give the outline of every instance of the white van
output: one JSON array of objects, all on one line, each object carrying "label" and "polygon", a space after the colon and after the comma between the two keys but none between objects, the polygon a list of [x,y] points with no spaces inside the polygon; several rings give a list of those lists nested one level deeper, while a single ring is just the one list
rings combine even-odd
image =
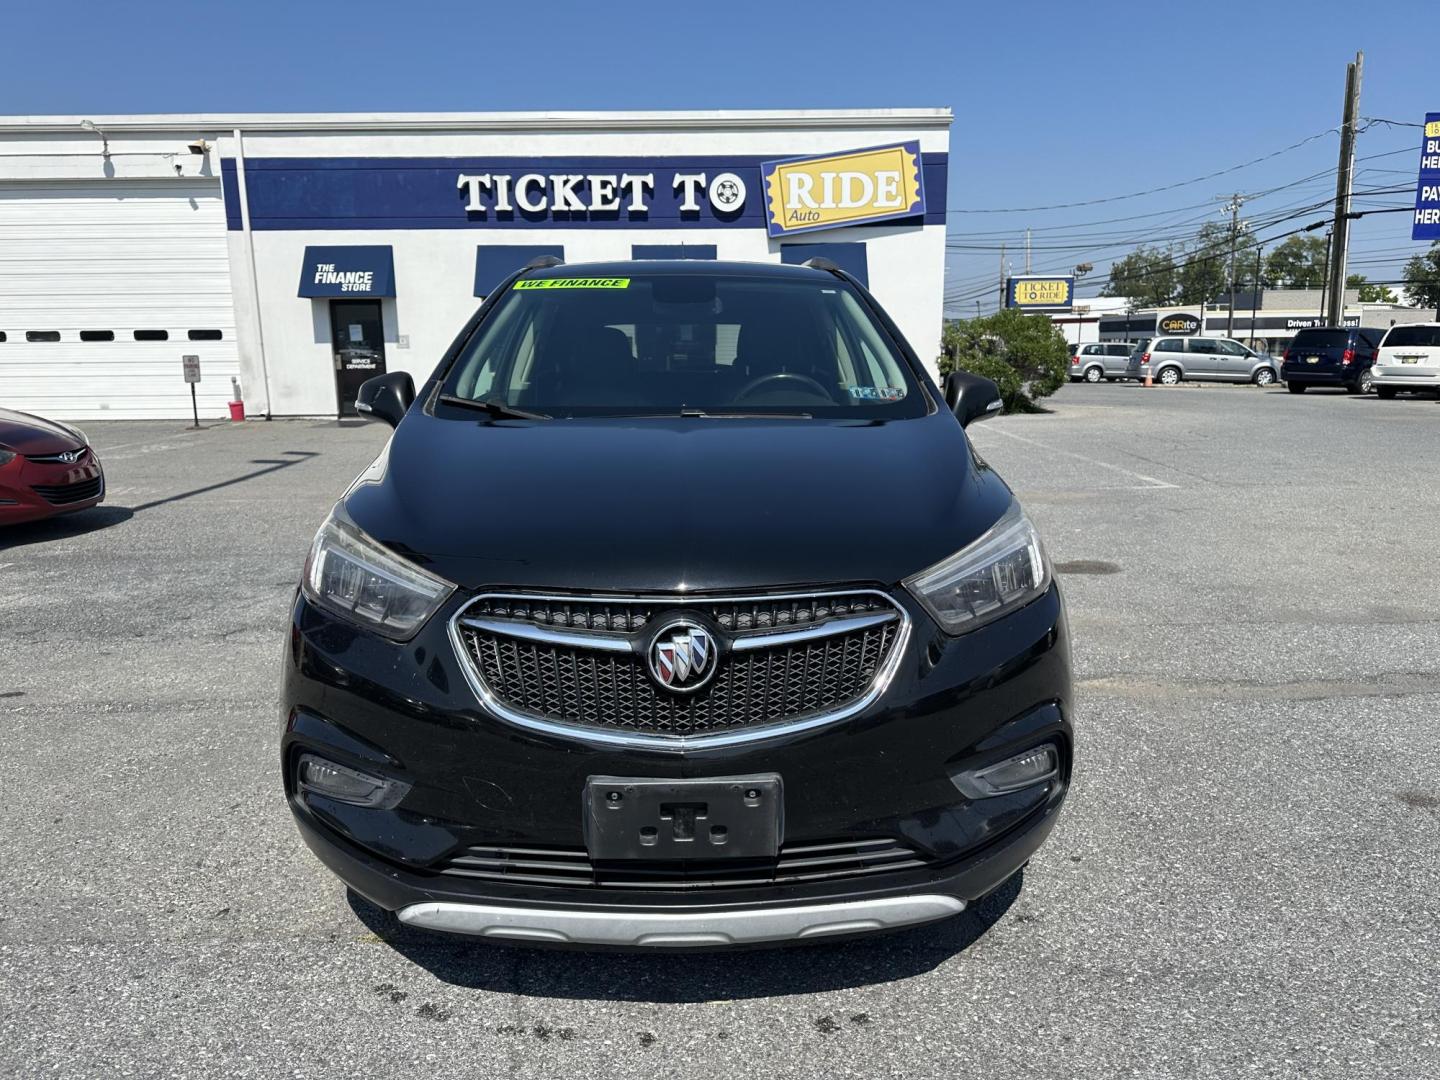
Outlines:
[{"label": "white van", "polygon": [[1440,393],[1440,322],[1393,325],[1381,341],[1371,372],[1372,386],[1379,398],[1394,398],[1399,391],[1432,391]]}]

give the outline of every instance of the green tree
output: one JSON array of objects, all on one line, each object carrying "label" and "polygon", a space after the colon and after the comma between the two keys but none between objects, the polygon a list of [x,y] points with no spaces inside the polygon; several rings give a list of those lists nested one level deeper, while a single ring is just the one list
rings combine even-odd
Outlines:
[{"label": "green tree", "polygon": [[1106,285],[1100,294],[1104,296],[1130,298],[1132,308],[1158,307],[1172,304],[1178,289],[1176,260],[1172,250],[1141,245],[1129,254],[1111,264]]},{"label": "green tree", "polygon": [[1016,309],[1003,309],[996,314],[971,320],[948,323],[944,330],[939,366],[943,375],[958,369],[991,378],[999,387],[1007,412],[1039,412],[1036,401],[1055,392],[1067,381],[1069,366],[1069,346],[1060,330],[1047,316],[1026,314]]},{"label": "green tree", "polygon": [[1327,262],[1327,240],[1319,235],[1304,234],[1289,237],[1274,249],[1265,260],[1267,278],[1272,285],[1293,288],[1322,288]]},{"label": "green tree", "polygon": [[1440,242],[1435,242],[1426,253],[1413,256],[1406,264],[1403,274],[1405,292],[1410,303],[1427,308],[1440,308]]},{"label": "green tree", "polygon": [[[1185,251],[1178,273],[1178,285],[1175,303],[1196,304],[1213,301],[1228,289],[1231,241],[1229,225],[1211,221],[1201,228],[1192,246]],[[1236,252],[1237,278],[1244,263],[1244,246]],[[1240,243],[1245,244],[1242,236]]]},{"label": "green tree", "polygon": [[1365,275],[1361,274],[1352,274],[1347,276],[1346,283],[1346,289],[1358,289],[1358,300],[1363,303],[1397,303],[1399,298],[1386,286],[1382,284],[1369,283]]}]

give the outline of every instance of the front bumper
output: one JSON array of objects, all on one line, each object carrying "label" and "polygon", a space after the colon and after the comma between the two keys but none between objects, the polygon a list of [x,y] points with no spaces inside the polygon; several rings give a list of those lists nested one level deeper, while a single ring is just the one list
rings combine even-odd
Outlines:
[{"label": "front bumper", "polygon": [[[19,455],[0,469],[0,525],[35,521],[90,508],[100,504],[105,499],[105,479],[102,465],[91,450],[79,462],[72,464],[33,462]],[[64,493],[67,488],[87,496],[79,499]],[[48,491],[52,497],[48,499],[41,491]]]},{"label": "front bumper", "polygon": [[[285,662],[282,756],[287,797],[303,838],[322,861],[355,891],[410,924],[510,940],[647,948],[760,944],[889,929],[953,915],[1021,869],[1053,828],[1068,787],[1071,762],[1070,665],[1063,609],[1054,587],[1045,596],[1010,616],[959,638],[947,638],[915,607],[916,628],[890,687],[871,707],[836,724],[734,746],[672,752],[609,746],[517,727],[485,712],[466,682],[444,632],[445,611],[412,642],[396,646],[340,623],[297,598]],[[888,837],[916,851],[920,864],[847,878],[682,888],[477,879],[445,872],[449,859],[473,845],[498,844],[584,851],[580,794],[589,775],[696,779],[777,771],[785,780],[785,843]],[[399,806],[389,811],[346,805],[297,789],[296,758],[305,751],[414,785]],[[950,776],[992,763],[1046,741],[1060,749],[1060,776],[1015,794],[968,801]]]}]

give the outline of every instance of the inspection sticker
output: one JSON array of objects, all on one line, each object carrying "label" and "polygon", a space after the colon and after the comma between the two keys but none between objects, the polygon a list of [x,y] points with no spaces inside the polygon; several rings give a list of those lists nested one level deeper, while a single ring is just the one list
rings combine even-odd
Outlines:
[{"label": "inspection sticker", "polygon": [[518,290],[539,289],[627,289],[631,279],[627,278],[559,278],[527,279],[516,282],[514,288]]}]

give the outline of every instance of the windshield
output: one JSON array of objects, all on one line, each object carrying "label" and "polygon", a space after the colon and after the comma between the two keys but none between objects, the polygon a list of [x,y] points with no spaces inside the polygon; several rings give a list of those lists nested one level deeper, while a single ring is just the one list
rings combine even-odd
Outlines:
[{"label": "windshield", "polygon": [[1348,347],[1350,339],[1348,330],[1339,329],[1312,329],[1300,331],[1291,342],[1293,348],[1324,348],[1331,347],[1344,348]]},{"label": "windshield", "polygon": [[1424,346],[1440,346],[1440,326],[1417,325],[1413,326],[1398,326],[1391,328],[1383,343],[1385,347]]},{"label": "windshield", "polygon": [[643,274],[621,278],[555,277],[522,279],[502,298],[464,348],[444,383],[444,394],[547,416],[675,415],[681,412],[863,418],[904,418],[925,415],[926,401],[910,370],[856,294],[843,280],[801,280],[685,273]]}]

